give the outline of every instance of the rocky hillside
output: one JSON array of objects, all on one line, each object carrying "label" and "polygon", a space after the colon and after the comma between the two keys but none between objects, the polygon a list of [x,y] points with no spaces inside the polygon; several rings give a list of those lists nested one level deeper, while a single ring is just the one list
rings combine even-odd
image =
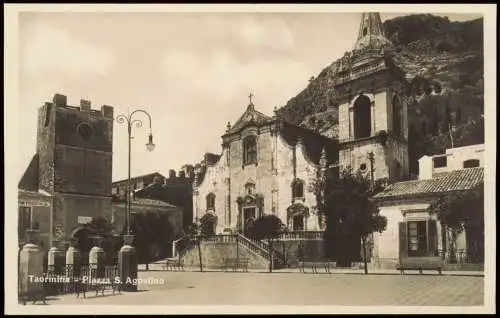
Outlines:
[{"label": "rocky hillside", "polygon": [[[400,17],[383,22],[388,37],[394,44],[393,54],[396,64],[407,73],[407,79],[410,83],[408,95],[409,99],[410,155],[413,160],[410,170],[417,174],[416,159],[425,154],[439,153],[445,148],[451,146],[450,129],[454,147],[470,144],[484,142],[484,135],[482,123],[483,106],[483,19],[461,22],[451,22],[446,18],[425,14],[419,14]],[[336,62],[329,65],[315,78],[311,78],[308,86],[278,111],[289,122],[309,128],[330,137],[337,137],[338,114],[334,91],[328,89],[333,76],[330,70]]]}]

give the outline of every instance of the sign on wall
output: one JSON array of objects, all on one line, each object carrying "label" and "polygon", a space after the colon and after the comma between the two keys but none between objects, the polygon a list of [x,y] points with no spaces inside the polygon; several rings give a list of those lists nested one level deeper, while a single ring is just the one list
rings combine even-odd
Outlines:
[{"label": "sign on wall", "polygon": [[50,203],[42,201],[32,200],[28,200],[30,201],[18,201],[19,206],[22,207],[40,207],[38,206],[45,207],[50,207]]},{"label": "sign on wall", "polygon": [[84,216],[78,216],[78,224],[87,224],[91,222],[92,221],[92,217]]}]

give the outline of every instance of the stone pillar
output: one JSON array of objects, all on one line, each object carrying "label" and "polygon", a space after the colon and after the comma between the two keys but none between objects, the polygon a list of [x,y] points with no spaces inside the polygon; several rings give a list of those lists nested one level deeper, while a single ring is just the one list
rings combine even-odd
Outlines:
[{"label": "stone pillar", "polygon": [[94,247],[90,250],[89,255],[90,278],[103,278],[105,275],[105,253],[101,246],[102,242],[102,238],[98,236],[94,238]]},{"label": "stone pillar", "polygon": [[60,250],[59,247],[59,243],[57,240],[53,240],[55,241],[52,241],[52,246],[49,250],[47,255],[48,265],[48,272],[56,274],[63,274],[64,272],[65,260],[65,256],[64,251]]},{"label": "stone pillar", "polygon": [[122,291],[137,291],[138,287],[136,281],[138,268],[136,251],[132,244],[134,236],[132,235],[124,235],[124,244],[119,252],[119,270],[122,287]]},{"label": "stone pillar", "polygon": [[77,241],[75,240],[70,241],[71,246],[67,249],[66,254],[66,275],[70,277],[77,277],[80,275],[82,260],[82,256],[81,252],[77,249]]},{"label": "stone pillar", "polygon": [[36,242],[38,235],[38,231],[34,230],[26,230],[26,243],[20,252],[19,259],[19,293],[20,299],[32,299],[44,293],[43,284],[39,279],[43,277],[43,265],[44,257],[43,252],[35,242]]}]

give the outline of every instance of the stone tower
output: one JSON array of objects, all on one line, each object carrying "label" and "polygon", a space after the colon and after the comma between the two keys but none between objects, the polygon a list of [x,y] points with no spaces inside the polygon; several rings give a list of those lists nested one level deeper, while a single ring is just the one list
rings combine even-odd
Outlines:
[{"label": "stone tower", "polygon": [[[370,174],[373,168],[374,179],[386,179],[390,182],[404,178],[409,172],[407,136],[407,102],[405,96],[406,82],[403,71],[394,64],[390,54],[392,45],[385,35],[379,13],[362,13],[358,36],[353,50],[337,61],[334,71],[335,77],[333,85],[339,96],[339,135],[340,149],[339,158],[340,164],[343,168],[350,167],[355,171],[359,170],[363,173]],[[374,153],[371,161],[369,153]]]},{"label": "stone tower", "polygon": [[113,120],[113,108],[109,106],[102,106],[100,110],[92,110],[90,101],[81,100],[79,107],[68,106],[66,96],[56,94],[51,102],[46,102],[38,111],[37,150],[39,157],[39,188],[52,194],[54,201],[53,214],[51,218],[51,239],[67,240],[78,227],[92,218],[100,216],[107,217],[111,210],[112,154]]}]

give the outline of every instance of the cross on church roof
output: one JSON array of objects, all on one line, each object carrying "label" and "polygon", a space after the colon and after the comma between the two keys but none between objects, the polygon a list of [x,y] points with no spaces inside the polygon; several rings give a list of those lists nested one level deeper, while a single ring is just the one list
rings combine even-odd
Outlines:
[{"label": "cross on church roof", "polygon": [[248,97],[249,97],[250,104],[252,104],[252,97],[254,96],[251,92]]}]

